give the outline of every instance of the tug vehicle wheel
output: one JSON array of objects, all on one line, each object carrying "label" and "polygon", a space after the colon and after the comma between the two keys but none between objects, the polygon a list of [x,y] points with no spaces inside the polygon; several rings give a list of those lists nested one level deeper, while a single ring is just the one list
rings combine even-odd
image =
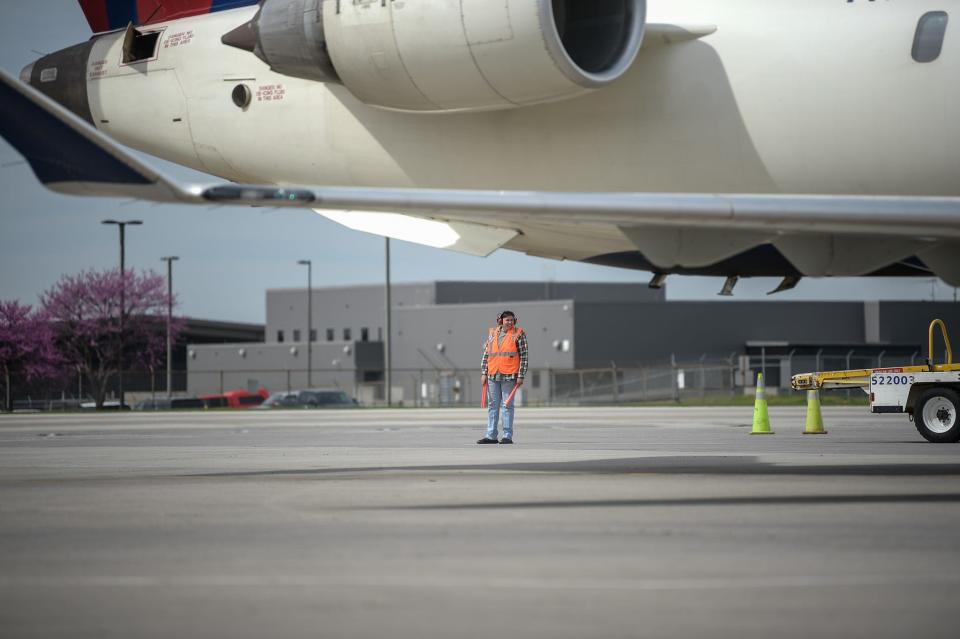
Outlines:
[{"label": "tug vehicle wheel", "polygon": [[920,398],[914,411],[914,423],[919,433],[930,442],[939,443],[951,443],[960,441],[960,396],[955,390],[944,387],[936,387],[926,390]]}]

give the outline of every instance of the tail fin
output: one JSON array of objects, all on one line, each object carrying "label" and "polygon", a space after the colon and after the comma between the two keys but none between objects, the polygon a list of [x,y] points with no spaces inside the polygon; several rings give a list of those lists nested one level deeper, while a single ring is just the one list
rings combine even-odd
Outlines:
[{"label": "tail fin", "polygon": [[164,22],[181,18],[258,4],[258,0],[78,0],[92,31],[98,33],[122,28],[131,23],[137,25]]}]

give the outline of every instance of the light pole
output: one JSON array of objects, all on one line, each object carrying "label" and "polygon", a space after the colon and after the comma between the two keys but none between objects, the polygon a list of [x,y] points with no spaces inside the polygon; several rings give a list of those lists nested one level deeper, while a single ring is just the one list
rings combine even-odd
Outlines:
[{"label": "light pole", "polygon": [[134,226],[143,224],[142,220],[132,220],[120,221],[110,219],[100,222],[106,225],[117,225],[119,229],[120,253],[120,265],[121,285],[119,325],[118,372],[119,400],[119,409],[122,410],[124,405],[123,364],[125,309],[125,228],[128,224]]},{"label": "light pole", "polygon": [[171,336],[172,314],[172,266],[173,262],[179,260],[178,256],[161,257],[161,260],[167,262],[167,272],[168,294],[166,334],[166,386],[168,399],[172,399],[172,341]]},{"label": "light pole", "polygon": [[391,292],[390,269],[390,237],[385,237],[385,319],[386,327],[384,343],[385,367],[385,396],[386,404],[389,408],[392,403],[391,370]]},{"label": "light pole", "polygon": [[307,318],[306,342],[307,346],[307,388],[312,388],[312,341],[311,337],[312,323],[312,260],[299,260],[297,264],[307,266],[308,281]]}]

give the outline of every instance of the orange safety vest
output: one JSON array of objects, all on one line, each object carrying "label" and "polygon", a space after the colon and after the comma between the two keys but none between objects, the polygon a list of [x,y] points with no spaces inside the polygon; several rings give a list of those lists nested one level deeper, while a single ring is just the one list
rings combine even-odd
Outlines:
[{"label": "orange safety vest", "polygon": [[520,370],[520,356],[517,341],[523,333],[523,329],[516,327],[506,332],[502,340],[498,343],[497,335],[499,327],[489,328],[489,334],[486,346],[487,356],[487,373],[492,376],[498,373],[506,375],[517,375]]}]

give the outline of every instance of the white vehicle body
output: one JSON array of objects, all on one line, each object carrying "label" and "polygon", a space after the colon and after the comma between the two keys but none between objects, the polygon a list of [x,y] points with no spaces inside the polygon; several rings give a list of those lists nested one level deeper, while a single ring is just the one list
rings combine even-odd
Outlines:
[{"label": "white vehicle body", "polygon": [[[256,6],[142,26],[140,34],[158,33],[154,55],[124,64],[124,30],[97,36],[88,46],[83,71],[89,122],[114,141],[238,183],[480,191],[476,197],[438,199],[435,207],[401,197],[359,210],[368,197],[319,211],[354,228],[482,255],[501,247],[552,258],[590,261],[668,273],[811,276],[934,273],[953,284],[960,284],[960,2],[953,0],[894,0],[882,3],[839,0],[649,0],[643,49],[615,81],[575,84],[554,72],[542,45],[522,38],[531,28],[538,0],[417,2],[323,2],[321,6],[331,56],[344,84],[282,75],[252,53],[222,43],[223,36],[256,19]],[[937,59],[922,64],[910,56],[922,15],[945,10],[951,18]],[[557,215],[556,206],[498,207],[492,196],[501,192],[598,194]],[[710,216],[693,214],[698,195],[776,196]],[[644,217],[641,198],[608,214],[602,197],[647,193],[677,195],[670,206],[655,202]],[[41,75],[56,65],[43,59],[23,72],[36,88],[46,91]],[[389,211],[428,219],[442,228],[419,224],[407,228]],[[90,192],[89,185],[59,185],[59,191]],[[250,102],[239,107],[231,97],[246,90]],[[530,61],[527,75],[511,73],[524,60]],[[849,217],[847,196],[862,198]],[[750,220],[735,219],[742,209],[752,212]],[[923,217],[933,206],[940,216]]]},{"label": "white vehicle body", "polygon": [[934,372],[923,370],[919,367],[873,369],[869,388],[871,411],[875,413],[899,413],[912,412],[919,392],[925,387],[940,386],[960,390],[960,371]]}]

